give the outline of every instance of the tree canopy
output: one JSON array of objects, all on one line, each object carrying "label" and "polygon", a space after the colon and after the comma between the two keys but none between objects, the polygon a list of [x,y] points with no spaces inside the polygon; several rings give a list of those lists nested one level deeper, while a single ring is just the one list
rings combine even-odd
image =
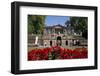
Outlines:
[{"label": "tree canopy", "polygon": [[28,15],[28,33],[39,34],[43,34],[43,32],[45,24],[45,16],[39,15]]},{"label": "tree canopy", "polygon": [[87,27],[88,23],[88,18],[86,17],[70,17],[70,20],[65,22],[66,23],[64,24],[68,26],[70,23],[71,28],[72,26],[74,30],[77,34],[78,33],[82,32],[82,36],[86,38],[87,38],[87,29],[88,25]]}]

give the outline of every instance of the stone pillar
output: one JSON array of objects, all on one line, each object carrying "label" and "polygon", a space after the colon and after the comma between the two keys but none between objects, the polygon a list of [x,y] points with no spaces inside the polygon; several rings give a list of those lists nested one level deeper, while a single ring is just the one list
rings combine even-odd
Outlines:
[{"label": "stone pillar", "polygon": [[35,41],[36,46],[38,42],[38,36],[36,36]]}]

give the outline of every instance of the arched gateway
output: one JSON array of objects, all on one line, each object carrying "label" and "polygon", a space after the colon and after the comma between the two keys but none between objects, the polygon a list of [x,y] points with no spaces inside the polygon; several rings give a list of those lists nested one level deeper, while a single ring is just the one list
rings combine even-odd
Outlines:
[{"label": "arched gateway", "polygon": [[57,39],[57,43],[56,41],[57,46],[61,46],[62,45],[62,41],[61,36],[58,36]]}]

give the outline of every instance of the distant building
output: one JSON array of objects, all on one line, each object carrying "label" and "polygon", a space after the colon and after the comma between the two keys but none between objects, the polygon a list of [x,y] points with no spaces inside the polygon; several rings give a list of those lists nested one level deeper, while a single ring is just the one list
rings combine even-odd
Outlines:
[{"label": "distant building", "polygon": [[67,34],[68,32],[67,28],[66,27],[59,24],[58,25],[48,26],[46,26],[44,30],[44,34],[51,34],[49,35],[54,34],[58,34],[56,35],[61,34],[59,35],[63,34]]},{"label": "distant building", "polygon": [[48,45],[46,46],[51,45],[50,42],[52,43],[53,46],[57,44],[57,39],[60,39],[62,44],[60,44],[64,46],[68,44],[68,42],[67,44],[68,40],[72,38],[72,37],[75,33],[72,27],[68,26],[70,27],[63,26],[59,24],[58,25],[48,26],[45,27],[43,37],[43,42],[46,44]]},{"label": "distant building", "polygon": [[[39,45],[44,46],[52,46],[50,45],[54,46],[57,45],[57,40],[60,40],[61,44],[61,46],[65,46],[69,44],[69,42],[71,42],[73,40],[77,39],[78,37],[78,39],[82,36],[81,32],[80,34],[78,34],[75,32],[74,31],[72,27],[68,26],[68,27],[60,25],[59,23],[58,25],[48,26],[46,26],[44,30],[43,35],[39,36],[38,35],[39,39],[38,41]],[[31,37],[33,36],[29,36],[28,38],[28,42],[30,43],[34,43],[35,41],[35,36]],[[76,35],[76,38],[75,37]],[[59,41],[58,42],[59,44]]]}]

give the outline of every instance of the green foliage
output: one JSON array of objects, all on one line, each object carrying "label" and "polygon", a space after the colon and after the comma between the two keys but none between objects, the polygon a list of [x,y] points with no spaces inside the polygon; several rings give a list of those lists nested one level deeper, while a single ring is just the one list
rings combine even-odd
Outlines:
[{"label": "green foliage", "polygon": [[87,17],[71,17],[70,20],[71,25],[74,29],[76,32],[82,32],[87,31]]},{"label": "green foliage", "polygon": [[33,33],[34,29],[34,27],[32,22],[32,18],[29,14],[28,19],[28,33]]},{"label": "green foliage", "polygon": [[44,22],[45,24],[45,16],[39,15],[28,15],[28,33],[39,34],[43,34],[43,31],[45,26]]},{"label": "green foliage", "polygon": [[70,20],[65,22],[65,25],[71,24],[71,28],[72,26],[74,30],[77,34],[78,33],[82,32],[82,34],[86,35],[83,37],[87,38],[87,34],[88,22],[88,18],[86,17],[70,17]]}]

